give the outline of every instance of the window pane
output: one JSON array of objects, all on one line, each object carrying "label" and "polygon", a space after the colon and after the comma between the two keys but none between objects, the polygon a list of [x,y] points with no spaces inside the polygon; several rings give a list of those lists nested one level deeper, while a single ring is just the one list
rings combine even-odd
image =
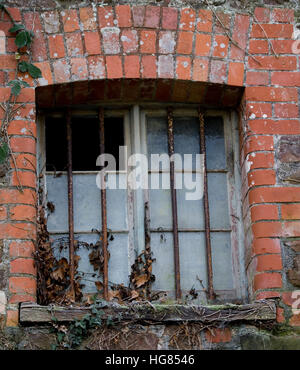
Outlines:
[{"label": "window pane", "polygon": [[225,169],[226,167],[225,143],[224,136],[224,128],[223,121],[221,117],[205,117],[205,131],[206,141],[207,169],[210,170]]}]

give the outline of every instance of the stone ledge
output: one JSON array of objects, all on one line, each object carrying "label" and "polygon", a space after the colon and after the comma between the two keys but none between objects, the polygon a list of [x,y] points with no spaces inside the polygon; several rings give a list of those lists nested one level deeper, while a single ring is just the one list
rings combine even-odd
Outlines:
[{"label": "stone ledge", "polygon": [[[205,306],[199,305],[179,305],[181,304],[168,305],[144,303],[134,303],[127,305],[121,305],[109,302],[104,302],[96,307],[103,311],[103,318],[112,317],[113,320],[124,321],[144,321],[156,323],[196,322],[205,324],[241,321],[250,322],[248,321],[276,320],[276,306],[274,301],[270,300],[261,300],[250,304],[240,305],[229,304]],[[55,317],[58,322],[68,322],[80,319],[87,314],[91,313],[91,307],[80,307],[42,306],[30,303],[22,303],[20,307],[20,324],[48,323],[51,322],[51,318]]]}]

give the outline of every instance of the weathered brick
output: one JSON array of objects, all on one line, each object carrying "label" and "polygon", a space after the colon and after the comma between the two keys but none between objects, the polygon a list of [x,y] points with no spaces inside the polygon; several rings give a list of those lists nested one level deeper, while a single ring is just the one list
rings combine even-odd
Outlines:
[{"label": "weathered brick", "polygon": [[[268,54],[269,52],[269,44],[267,40],[250,40],[248,49],[250,54]],[[252,59],[254,58],[250,58],[248,59]],[[256,57],[255,58],[256,60]]]},{"label": "weathered brick", "polygon": [[282,285],[282,278],[281,274],[277,273],[262,273],[254,276],[254,290],[264,289],[275,288],[280,288]]},{"label": "weathered brick", "polygon": [[17,171],[19,172],[14,171],[12,174],[11,181],[11,185],[14,186],[23,186],[30,187],[36,189],[36,184],[37,186],[36,179],[37,181],[35,173],[30,171]]},{"label": "weathered brick", "polygon": [[266,36],[269,38],[291,38],[293,33],[293,25],[291,24],[253,24],[251,33],[250,37],[253,38],[266,38]]},{"label": "weathered brick", "polygon": [[79,8],[80,21],[81,21],[84,30],[93,30],[97,29],[97,18],[92,8],[90,7],[82,7],[84,8]]},{"label": "weathered brick", "polygon": [[235,46],[237,45],[232,44],[231,49],[230,55],[231,59],[244,60],[245,55],[245,51],[247,44],[248,37],[248,33],[250,22],[250,17],[246,15],[238,14],[235,17],[233,34],[232,37],[235,42],[239,47]]},{"label": "weathered brick", "polygon": [[35,221],[36,217],[36,208],[28,205],[17,205],[15,206],[10,208],[10,217],[12,220],[23,221],[31,221],[31,222]]},{"label": "weathered brick", "polygon": [[193,33],[191,32],[180,32],[178,33],[177,48],[177,53],[182,54],[191,54],[192,50],[193,42]]},{"label": "weathered brick", "polygon": [[62,12],[61,12],[63,23],[64,31],[67,32],[73,32],[80,29],[79,24],[78,16],[77,14],[77,10],[75,9],[67,9]]},{"label": "weathered brick", "polygon": [[211,32],[212,30],[213,17],[211,11],[206,9],[200,9],[198,14],[197,25],[197,31],[202,32]]},{"label": "weathered brick", "polygon": [[9,327],[16,327],[18,326],[19,318],[18,310],[7,310],[6,322],[6,326]]},{"label": "weathered brick", "polygon": [[268,118],[272,117],[272,104],[270,103],[256,103],[250,102],[252,103],[247,103],[246,109],[247,115],[250,119],[259,118]]},{"label": "weathered brick", "polygon": [[293,88],[279,88],[263,86],[251,87],[251,86],[246,89],[246,100],[253,101],[280,102],[297,101],[298,99],[297,94],[297,90]]},{"label": "weathered brick", "polygon": [[273,9],[272,14],[272,18],[274,22],[287,23],[293,23],[294,21],[294,10],[292,9],[288,9],[276,8],[278,9]]},{"label": "weathered brick", "polygon": [[139,56],[137,55],[129,55],[124,57],[124,69],[125,77],[128,78],[139,78],[140,76],[140,65]]},{"label": "weathered brick", "polygon": [[249,188],[253,186],[270,185],[275,185],[276,181],[276,175],[274,170],[268,170],[265,169],[261,170],[255,170],[248,174],[248,184]]},{"label": "weathered brick", "polygon": [[178,17],[178,10],[175,8],[167,7],[163,7],[162,10],[162,28],[164,29],[171,30],[175,30],[177,29]]},{"label": "weathered brick", "polygon": [[156,53],[156,32],[151,30],[142,30],[140,36],[140,49],[141,53],[150,53],[148,54]]},{"label": "weathered brick", "polygon": [[151,55],[143,55],[141,61],[141,74],[143,78],[156,78],[156,57]]},{"label": "weathered brick", "polygon": [[66,60],[62,59],[53,62],[53,64],[54,75],[56,83],[70,82],[70,74],[69,65]]},{"label": "weathered brick", "polygon": [[119,78],[123,77],[122,64],[121,57],[119,56],[107,56],[106,58],[107,78]]},{"label": "weathered brick", "polygon": [[102,56],[91,56],[87,58],[87,59],[89,74],[89,78],[92,79],[101,79],[105,78],[105,68],[104,57]]},{"label": "weathered brick", "polygon": [[119,27],[130,27],[132,26],[131,11],[130,5],[117,5],[115,8],[117,22]]},{"label": "weathered brick", "polygon": [[10,142],[13,152],[20,152],[36,154],[36,143],[34,139],[35,138],[26,137],[26,138],[14,136],[15,137],[11,137]]},{"label": "weathered brick", "polygon": [[250,57],[248,61],[250,69],[251,68],[269,70],[293,70],[297,69],[297,57],[295,56],[280,56],[276,58],[275,56],[256,56],[254,61],[254,59]]},{"label": "weathered brick", "polygon": [[35,250],[35,246],[34,246],[33,242],[29,241],[14,241],[10,243],[9,250],[10,257],[14,257],[12,258],[19,257],[33,257],[33,254]]},{"label": "weathered brick", "polygon": [[99,33],[97,32],[85,32],[84,35],[85,44],[86,52],[90,55],[97,55],[102,53],[100,39]]},{"label": "weathered brick", "polygon": [[117,54],[120,52],[120,48],[119,35],[120,31],[119,29],[115,27],[110,27],[112,28],[102,28],[101,30],[103,42],[103,45],[105,54]]},{"label": "weathered brick", "polygon": [[176,60],[176,74],[178,79],[189,80],[190,80],[191,76],[191,58],[189,57],[178,56]]},{"label": "weathered brick", "polygon": [[271,82],[273,85],[290,86],[296,86],[296,87],[300,86],[300,72],[273,72],[271,75]]},{"label": "weathered brick", "polygon": [[198,56],[207,56],[210,54],[211,44],[212,43],[211,39],[211,35],[205,34],[196,34],[195,47],[195,55]]},{"label": "weathered brick", "polygon": [[156,6],[146,6],[145,16],[144,21],[144,26],[148,28],[158,28],[159,24],[160,16],[160,8]]},{"label": "weathered brick", "polygon": [[66,45],[67,51],[69,57],[75,57],[82,56],[83,54],[83,47],[81,35],[80,33],[67,33],[69,34],[65,34]]},{"label": "weathered brick", "polygon": [[206,331],[205,336],[206,336],[206,340],[211,343],[223,343],[230,342],[232,338],[231,333],[231,329],[229,328],[220,329],[218,328],[213,328],[212,330]]},{"label": "weathered brick", "polygon": [[49,49],[50,57],[53,58],[63,58],[65,55],[65,51],[64,47],[63,36],[61,35],[52,35],[48,37]]},{"label": "weathered brick", "polygon": [[261,23],[268,23],[270,20],[270,9],[268,8],[262,7],[259,7],[255,8],[254,14],[257,21]]},{"label": "weathered brick", "polygon": [[294,187],[269,187],[267,188],[262,187],[258,188],[250,189],[249,194],[249,204],[260,203],[294,202],[298,202],[300,198],[300,188]]},{"label": "weathered brick", "polygon": [[181,9],[179,28],[180,30],[189,31],[194,31],[196,22],[196,13],[194,9],[188,8],[185,8]]},{"label": "weathered brick", "polygon": [[10,277],[9,282],[9,288],[11,293],[20,294],[28,294],[35,295],[36,291],[36,280],[30,277]]},{"label": "weathered brick", "polygon": [[281,253],[280,242],[281,241],[278,239],[259,238],[261,239],[255,239],[253,243],[253,254],[257,254],[276,253]]},{"label": "weathered brick", "polygon": [[227,57],[228,48],[229,44],[229,40],[227,36],[223,35],[215,35],[214,41],[213,44],[213,55],[214,57],[225,58]]},{"label": "weathered brick", "polygon": [[169,31],[163,31],[159,33],[159,53],[164,54],[170,54],[174,53],[176,43],[175,39],[176,35],[175,32]]},{"label": "weathered brick", "polygon": [[296,219],[300,219],[300,204],[282,204],[281,209],[282,219],[289,219],[291,220]]},{"label": "weathered brick", "polygon": [[133,23],[134,27],[142,27],[144,23],[145,13],[145,6],[134,6],[132,7],[132,11]]},{"label": "weathered brick", "polygon": [[198,59],[194,59],[193,68],[193,80],[196,81],[205,81],[205,83],[208,79],[208,60],[203,58],[196,58]]},{"label": "weathered brick", "polygon": [[253,120],[249,122],[249,127],[253,134],[260,134],[291,135],[300,135],[300,120],[282,120],[278,121],[270,120],[264,120],[256,119],[258,120]]},{"label": "weathered brick", "polygon": [[238,86],[243,86],[244,78],[244,64],[242,63],[234,62],[230,62],[229,65],[228,79],[228,83],[229,85]]},{"label": "weathered brick", "polygon": [[269,80],[269,76],[268,72],[261,72],[251,71],[247,71],[246,74],[246,84],[249,85],[268,85]]},{"label": "weathered brick", "polygon": [[163,78],[173,78],[174,76],[174,60],[172,55],[160,55],[158,58],[158,77]]},{"label": "weathered brick", "polygon": [[211,67],[210,76],[209,78],[210,82],[219,83],[224,84],[226,81],[226,74],[227,66],[226,62],[217,60],[212,60],[211,63]]},{"label": "weathered brick", "polygon": [[23,274],[36,275],[36,269],[34,265],[34,260],[32,259],[26,258],[18,258],[10,262],[10,273],[13,274]]},{"label": "weathered brick", "polygon": [[299,108],[297,104],[274,104],[274,112],[276,117],[281,118],[297,118],[299,114]]}]

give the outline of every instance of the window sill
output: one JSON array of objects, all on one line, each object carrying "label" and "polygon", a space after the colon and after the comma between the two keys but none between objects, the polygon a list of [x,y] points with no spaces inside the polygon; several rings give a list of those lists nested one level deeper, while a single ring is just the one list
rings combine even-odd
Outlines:
[{"label": "window sill", "polygon": [[[207,324],[214,323],[243,321],[247,322],[252,321],[276,320],[276,305],[274,301],[270,300],[262,300],[249,304],[241,305],[227,304],[214,306],[190,305],[179,305],[181,304],[168,305],[144,303],[134,303],[127,305],[120,305],[116,303],[104,302],[101,308],[103,311],[103,318],[112,317],[113,320],[124,321],[132,320],[141,322],[145,321],[155,323],[197,322]],[[58,322],[68,322],[80,319],[85,315],[90,313],[90,307],[77,307],[47,306],[42,306],[31,303],[22,303],[20,307],[20,323],[25,325],[32,324],[41,324],[51,322],[51,318],[55,317]]]}]

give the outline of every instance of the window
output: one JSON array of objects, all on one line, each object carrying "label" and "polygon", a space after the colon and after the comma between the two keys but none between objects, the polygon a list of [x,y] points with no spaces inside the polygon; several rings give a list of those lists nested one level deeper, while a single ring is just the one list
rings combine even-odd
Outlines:
[{"label": "window", "polygon": [[[208,282],[207,233],[211,241],[212,286],[218,300],[234,301],[245,298],[240,205],[238,158],[238,136],[234,114],[230,112],[205,112],[206,163],[210,232],[205,225],[205,200],[194,195],[201,168],[196,160],[196,154],[200,154],[201,144],[198,109],[172,107],[171,115],[166,107],[152,108],[136,105],[125,109],[104,109],[105,152],[116,157],[116,171],[106,170],[107,187],[106,194],[109,262],[108,260],[108,285],[123,284],[128,287],[132,266],[136,258],[145,248],[145,240],[150,236],[150,245],[154,260],[152,271],[155,277],[152,287],[152,292],[163,292],[170,298],[176,298],[176,275],[180,286],[182,299],[190,300],[194,303],[204,303],[207,298]],[[72,141],[72,165],[74,220],[74,234],[76,254],[80,256],[78,271],[81,275],[85,293],[96,292],[95,282],[102,279],[90,263],[88,246],[97,243],[102,229],[100,188],[96,186],[99,169],[95,162],[100,152],[99,120],[97,111],[81,111],[74,109],[71,113]],[[44,185],[47,203],[51,205],[48,217],[48,229],[51,234],[56,255],[68,258],[68,173],[66,119],[62,113],[52,112],[45,114],[39,129],[40,168],[45,168]],[[124,165],[133,154],[142,154],[147,160],[148,187],[144,188],[132,186],[131,176],[137,167]],[[175,159],[174,171],[175,191],[170,184],[170,166],[163,166],[163,154],[169,153],[168,140],[168,120],[172,118]],[[174,258],[174,240],[178,236],[178,265],[176,274]],[[127,147],[127,159],[119,158],[119,147]],[[183,175],[187,175],[195,188],[188,187]],[[193,156],[186,162],[187,153]],[[178,209],[174,214],[173,201]],[[115,179],[118,186],[112,189]],[[153,167],[154,162],[161,167]],[[177,215],[177,224],[173,221]]]}]

